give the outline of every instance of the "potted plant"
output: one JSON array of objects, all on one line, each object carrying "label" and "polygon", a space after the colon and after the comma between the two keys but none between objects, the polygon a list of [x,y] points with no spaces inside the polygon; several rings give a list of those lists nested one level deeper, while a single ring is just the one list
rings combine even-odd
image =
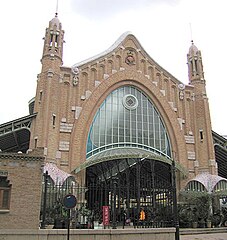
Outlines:
[{"label": "potted plant", "polygon": [[207,228],[211,228],[212,226],[212,221],[209,217],[206,222]]},{"label": "potted plant", "polygon": [[196,208],[193,208],[192,213],[193,214],[192,225],[193,228],[197,228],[198,226],[198,213]]}]

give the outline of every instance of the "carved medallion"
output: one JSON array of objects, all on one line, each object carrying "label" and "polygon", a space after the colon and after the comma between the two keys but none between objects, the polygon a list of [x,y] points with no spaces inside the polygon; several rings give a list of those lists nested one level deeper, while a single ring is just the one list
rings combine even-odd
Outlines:
[{"label": "carved medallion", "polygon": [[76,75],[80,74],[79,73],[79,69],[76,67],[72,67],[72,73]]},{"label": "carved medallion", "polygon": [[128,51],[126,59],[125,58],[125,63],[127,63],[129,65],[135,65],[135,60],[134,55],[132,51]]}]

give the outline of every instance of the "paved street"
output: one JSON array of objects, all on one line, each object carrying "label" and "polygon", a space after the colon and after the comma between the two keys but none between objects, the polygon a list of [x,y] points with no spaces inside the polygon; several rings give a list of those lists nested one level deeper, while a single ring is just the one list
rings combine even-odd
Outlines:
[{"label": "paved street", "polygon": [[208,233],[206,234],[201,234],[185,235],[180,235],[180,240],[227,240],[227,233]]}]

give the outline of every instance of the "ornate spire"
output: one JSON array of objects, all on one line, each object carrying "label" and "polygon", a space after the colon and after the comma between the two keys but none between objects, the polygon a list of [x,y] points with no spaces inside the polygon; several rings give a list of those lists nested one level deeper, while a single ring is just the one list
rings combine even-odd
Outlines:
[{"label": "ornate spire", "polygon": [[189,82],[190,83],[194,80],[204,80],[203,66],[202,61],[201,51],[199,51],[197,47],[194,44],[193,40],[191,40],[191,47],[190,45],[189,51],[187,55],[188,64]]},{"label": "ornate spire", "polygon": [[[46,30],[44,40],[45,40],[44,44],[42,61],[42,63],[44,59],[53,61],[52,60],[56,59],[60,60],[60,65],[62,65],[63,48],[64,38],[64,32],[62,29],[62,25],[58,17],[58,13],[56,10],[55,17],[50,21],[49,22],[49,26]],[[52,62],[53,63],[56,61]]]}]

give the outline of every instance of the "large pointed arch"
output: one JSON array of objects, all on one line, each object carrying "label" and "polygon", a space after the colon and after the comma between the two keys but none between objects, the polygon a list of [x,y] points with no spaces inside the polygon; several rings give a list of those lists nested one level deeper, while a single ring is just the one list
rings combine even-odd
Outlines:
[{"label": "large pointed arch", "polygon": [[171,148],[168,134],[162,119],[158,111],[150,99],[140,90],[132,86],[121,86],[110,93],[100,106],[93,119],[88,135],[86,159],[89,160],[90,157],[100,152],[110,149],[114,149],[126,147],[141,149],[145,149],[149,151],[158,153],[160,155],[171,157]]},{"label": "large pointed arch", "polygon": [[[141,91],[150,98],[160,113],[165,124],[169,137],[171,143],[172,151],[175,155],[172,157],[182,166],[181,162],[187,160],[187,152],[185,144],[185,140],[181,132],[179,123],[174,112],[165,98],[155,85],[147,78],[142,74],[138,72],[134,71],[128,71],[124,70],[126,71],[116,73],[111,75],[107,80],[103,82],[94,90],[92,94],[89,98],[84,104],[79,116],[78,121],[73,130],[72,139],[73,145],[71,149],[71,159],[77,159],[77,161],[72,161],[71,171],[73,171],[86,161],[87,141],[87,137],[89,133],[91,124],[92,124],[95,115],[103,102],[111,92],[122,86],[133,86]],[[84,108],[87,111],[83,111]],[[78,148],[81,151],[77,151]]]}]

